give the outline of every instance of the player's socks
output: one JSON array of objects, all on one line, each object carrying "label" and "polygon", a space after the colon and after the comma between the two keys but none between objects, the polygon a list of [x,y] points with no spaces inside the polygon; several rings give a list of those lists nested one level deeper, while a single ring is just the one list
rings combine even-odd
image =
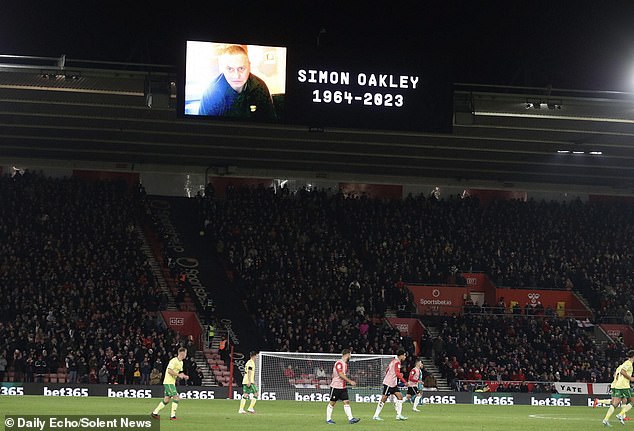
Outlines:
[{"label": "player's socks", "polygon": [[178,401],[176,400],[172,400],[171,413],[170,417],[175,417],[176,415],[176,411],[178,407]]},{"label": "player's socks", "polygon": [[351,410],[351,406],[348,404],[344,404],[343,409],[344,407],[344,411],[349,421],[350,420],[354,417],[353,416]]},{"label": "player's socks", "polygon": [[254,407],[256,403],[257,400],[254,396],[251,400],[248,410],[250,411],[254,411]]},{"label": "player's socks", "polygon": [[240,409],[238,410],[243,411],[244,411],[244,408],[246,404],[246,397],[242,397],[242,398],[240,402]]},{"label": "player's socks", "polygon": [[404,400],[398,400],[398,398],[395,402],[395,408],[397,416],[399,416],[400,417],[402,413],[403,401]]},{"label": "player's socks", "polygon": [[413,405],[413,409],[417,409],[418,406],[421,399],[421,396],[419,395],[418,394],[415,398]]},{"label": "player's socks", "polygon": [[162,400],[159,404],[154,410],[152,413],[155,415],[157,415],[159,411],[163,409],[163,408],[168,404],[163,401],[165,400]]},{"label": "player's socks", "polygon": [[629,403],[625,405],[624,405],[621,410],[619,414],[622,416],[625,416],[625,413],[629,411],[632,407],[633,406]]},{"label": "player's socks", "polygon": [[327,422],[332,420],[332,413],[334,409],[334,408],[329,402],[327,405],[326,418]]},{"label": "player's socks", "polygon": [[384,405],[384,403],[380,401],[379,402],[375,411],[374,416],[375,417],[379,417],[381,412]]},{"label": "player's socks", "polygon": [[607,421],[611,416],[614,412],[615,411],[615,407],[612,405],[611,404],[604,418],[605,421]]}]

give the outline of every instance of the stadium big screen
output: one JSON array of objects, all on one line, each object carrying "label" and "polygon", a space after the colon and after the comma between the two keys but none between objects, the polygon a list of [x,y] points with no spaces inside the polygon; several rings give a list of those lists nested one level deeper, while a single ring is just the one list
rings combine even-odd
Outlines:
[{"label": "stadium big screen", "polygon": [[426,61],[425,56],[415,51],[403,53],[378,47],[352,51],[328,48],[286,47],[203,41],[187,41],[179,98],[179,114],[185,117],[254,122],[268,122],[321,128],[334,127],[341,128],[441,132],[451,132],[452,97],[448,71],[440,61]]}]

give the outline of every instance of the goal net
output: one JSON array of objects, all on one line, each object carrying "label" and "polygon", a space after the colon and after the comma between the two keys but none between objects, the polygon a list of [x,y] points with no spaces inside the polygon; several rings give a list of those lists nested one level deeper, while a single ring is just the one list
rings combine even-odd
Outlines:
[{"label": "goal net", "polygon": [[[336,361],[341,358],[341,354],[274,352],[260,352],[256,369],[256,377],[261,399],[308,401],[329,401],[330,385],[333,367]],[[348,363],[348,377],[358,383],[354,387],[348,386],[349,395],[352,401],[359,401],[374,402],[382,391],[382,382],[387,368],[394,355],[353,354]]]}]

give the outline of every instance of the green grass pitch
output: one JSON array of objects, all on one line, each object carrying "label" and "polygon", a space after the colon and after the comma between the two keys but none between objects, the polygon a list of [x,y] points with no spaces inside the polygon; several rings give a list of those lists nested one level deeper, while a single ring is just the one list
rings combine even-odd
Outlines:
[{"label": "green grass pitch", "polygon": [[[347,429],[374,430],[476,431],[495,430],[506,431],[539,430],[575,431],[605,428],[601,424],[606,408],[572,407],[495,406],[465,405],[424,405],[419,413],[411,412],[411,404],[404,404],[403,413],[410,418],[406,421],[396,421],[393,405],[387,403],[382,412],[383,423],[371,420],[376,405],[368,403],[351,403],[353,415],[362,419],[355,425],[348,424],[341,403],[337,403],[333,416],[336,425],[325,424],[326,402],[258,401],[255,415],[237,415],[239,400],[181,400],[177,413],[178,421],[168,421],[170,405],[161,411],[160,430],[215,431],[302,431]],[[130,399],[97,397],[81,398],[31,396],[13,397],[0,395],[0,415],[149,415],[160,399]],[[623,427],[613,415],[611,422],[616,429],[634,428],[634,420]]]}]

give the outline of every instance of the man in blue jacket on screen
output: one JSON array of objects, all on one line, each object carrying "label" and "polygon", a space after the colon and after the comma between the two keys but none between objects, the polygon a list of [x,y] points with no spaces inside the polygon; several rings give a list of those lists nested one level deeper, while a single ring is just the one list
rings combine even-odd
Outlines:
[{"label": "man in blue jacket on screen", "polygon": [[220,73],[211,83],[202,95],[198,115],[234,117],[269,120],[276,118],[273,102],[268,88],[265,82],[250,71],[250,63],[246,47],[242,45],[229,45],[223,49],[218,58]]}]

